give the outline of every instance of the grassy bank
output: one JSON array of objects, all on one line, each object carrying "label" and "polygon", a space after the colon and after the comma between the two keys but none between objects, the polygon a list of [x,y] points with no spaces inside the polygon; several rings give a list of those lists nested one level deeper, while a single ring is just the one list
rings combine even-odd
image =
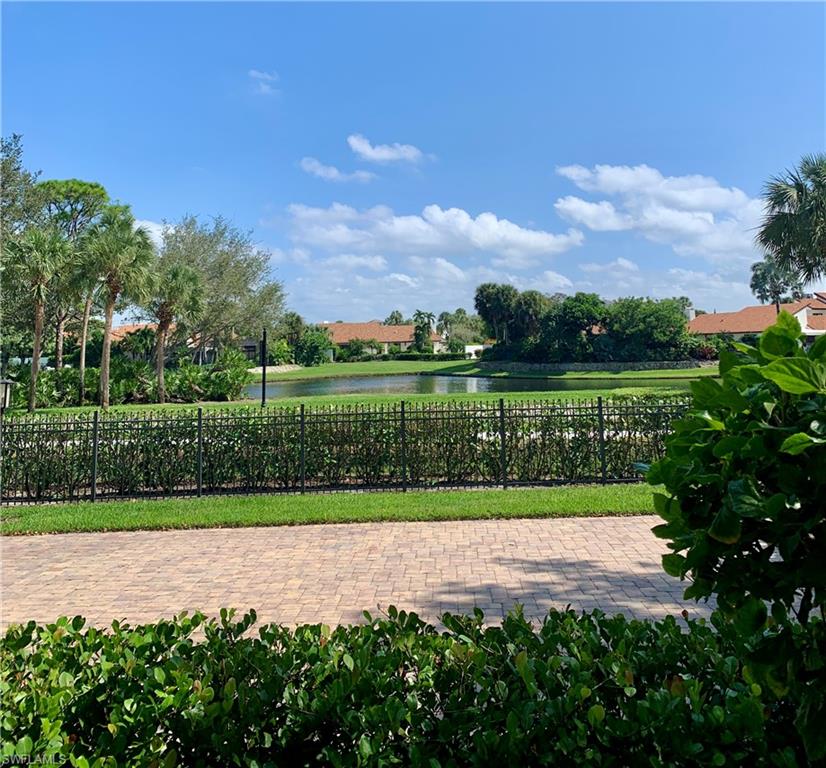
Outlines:
[{"label": "grassy bank", "polygon": [[48,505],[5,508],[0,524],[0,533],[5,535],[38,533],[174,529],[390,521],[426,521],[507,518],[580,517],[653,513],[652,488],[642,484],[608,486],[571,486],[542,489],[493,489],[465,491],[347,493],[315,495],[221,497]]},{"label": "grassy bank", "polygon": [[[269,398],[267,408],[292,408],[303,404],[314,407],[327,406],[383,405],[398,403],[403,400],[407,403],[478,402],[497,401],[502,397],[505,401],[568,400],[581,400],[599,397],[658,395],[666,397],[687,393],[687,382],[674,381],[674,386],[612,387],[563,391],[541,391],[431,394],[359,394],[307,396],[286,398]],[[259,401],[254,398],[228,402],[145,404],[128,404],[111,406],[109,410],[113,413],[141,412],[162,410],[171,412],[185,410],[190,411],[200,406],[206,410],[236,408],[260,408]],[[98,406],[89,405],[82,407],[50,408],[38,408],[37,414],[46,415],[92,413]],[[6,418],[25,415],[25,409],[14,409],[7,412]]]},{"label": "grassy bank", "polygon": [[[368,376],[414,374],[494,377],[499,378],[519,378],[561,380],[593,380],[662,379],[693,379],[703,376],[718,375],[718,367],[683,369],[667,369],[651,371],[625,371],[617,373],[605,371],[567,372],[552,373],[544,372],[511,372],[488,367],[482,368],[477,361],[369,361],[348,363],[329,363],[314,367],[268,374],[267,381],[284,381],[355,376]],[[259,381],[261,376],[254,376],[253,381]]]}]

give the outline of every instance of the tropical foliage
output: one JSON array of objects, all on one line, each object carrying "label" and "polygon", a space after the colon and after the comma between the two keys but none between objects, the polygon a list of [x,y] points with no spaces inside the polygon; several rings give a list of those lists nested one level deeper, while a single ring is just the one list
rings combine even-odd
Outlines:
[{"label": "tropical foliage", "polygon": [[766,213],[756,240],[780,268],[791,271],[807,282],[826,276],[826,153],[803,156],[798,167],[770,180],[764,190]]},{"label": "tropical foliage", "polygon": [[[83,403],[92,391],[103,407],[124,399],[143,399],[129,384],[129,365],[113,362],[118,355],[112,333],[115,316],[126,312],[153,323],[152,352],[155,358],[154,396],[163,403],[167,396],[166,369],[189,357],[199,362],[214,361],[227,348],[267,327],[275,329],[281,321],[284,299],[281,284],[268,278],[268,256],[254,247],[248,237],[220,217],[207,225],[190,216],[165,229],[159,250],[143,227],[138,226],[128,206],[110,204],[107,192],[100,184],[76,179],[40,181],[39,174],[24,169],[20,136],[2,140],[2,165],[0,251],[3,295],[0,307],[3,335],[0,369],[28,386],[28,409],[54,401],[48,394],[59,391],[58,398]],[[98,383],[93,385],[86,373],[90,333],[103,317]],[[79,369],[77,376],[55,374],[41,384],[37,381],[42,357],[58,372],[64,367],[66,344],[78,355],[72,359]],[[146,350],[129,349],[138,337],[124,340],[122,352],[139,359],[148,357]],[[32,360],[29,373],[7,369],[11,359]],[[79,388],[76,397],[64,396],[60,383],[74,380]],[[113,372],[128,376],[123,382],[113,381]]]},{"label": "tropical foliage", "polygon": [[721,614],[749,639],[749,677],[768,689],[778,702],[791,701],[797,706],[796,724],[813,759],[826,757],[826,696],[826,626],[823,619],[826,606],[826,505],[826,337],[822,337],[806,352],[798,323],[789,313],[781,313],[776,324],[763,333],[756,348],[743,344],[721,356],[722,381],[707,379],[692,383],[693,405],[690,414],[675,423],[675,434],[667,440],[667,455],[649,470],[648,482],[665,485],[666,493],[655,497],[658,511],[665,521],[654,533],[668,541],[672,552],[662,559],[668,573],[692,580],[685,597],[705,600],[715,595]]},{"label": "tropical foliage", "polygon": [[804,294],[804,287],[803,282],[798,274],[788,267],[782,267],[770,257],[766,257],[762,261],[754,263],[751,268],[751,274],[750,287],[754,295],[763,303],[770,303],[774,304],[778,313],[780,312],[781,304],[801,299]]}]

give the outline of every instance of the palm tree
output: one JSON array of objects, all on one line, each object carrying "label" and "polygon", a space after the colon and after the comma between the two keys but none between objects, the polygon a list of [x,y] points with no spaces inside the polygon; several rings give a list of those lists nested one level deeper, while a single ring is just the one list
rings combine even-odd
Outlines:
[{"label": "palm tree", "polygon": [[439,314],[437,322],[437,332],[446,337],[449,337],[450,335],[454,320],[453,316],[449,311],[444,311]]},{"label": "palm tree", "polygon": [[34,306],[34,335],[28,398],[28,411],[34,411],[36,404],[36,387],[39,370],[45,314],[45,307],[49,292],[50,284],[61,269],[65,268],[69,249],[68,243],[56,229],[30,228],[23,233],[20,238],[11,242],[11,270],[18,283],[24,285],[31,296]]},{"label": "palm tree", "polygon": [[765,215],[757,237],[758,242],[781,268],[794,271],[806,282],[826,276],[826,153],[803,156],[797,169],[788,171],[782,176],[771,179],[764,189]]},{"label": "palm tree", "polygon": [[103,213],[91,236],[89,246],[90,265],[94,273],[102,276],[102,289],[104,305],[104,330],[100,376],[100,403],[105,410],[109,405],[109,389],[112,323],[115,306],[121,296],[126,295],[136,302],[144,300],[148,292],[150,272],[154,257],[154,248],[145,228],[135,226],[135,220],[127,206],[110,206]]},{"label": "palm tree", "polygon": [[90,248],[93,238],[93,234],[82,239],[78,244],[75,254],[73,279],[76,292],[83,297],[83,306],[79,344],[79,404],[83,406],[85,399],[85,380],[86,358],[89,324],[93,308],[100,298],[102,283],[101,277],[96,271],[95,255]]},{"label": "palm tree", "polygon": [[147,306],[157,323],[155,341],[156,370],[158,390],[158,402],[164,404],[166,399],[164,368],[168,334],[172,325],[180,326],[198,319],[201,313],[203,292],[199,273],[189,265],[179,262],[173,262],[161,265],[153,281],[152,294]]},{"label": "palm tree", "polygon": [[750,285],[753,294],[763,303],[772,302],[775,306],[778,315],[780,311],[781,304],[787,296],[793,301],[803,298],[804,286],[796,272],[778,265],[773,259],[767,257],[762,261],[754,263],[751,268],[752,275]]},{"label": "palm tree", "polygon": [[432,348],[432,344],[430,336],[435,319],[435,315],[431,312],[427,312],[420,310],[414,312],[413,319],[415,328],[414,333],[414,345],[421,353]]}]

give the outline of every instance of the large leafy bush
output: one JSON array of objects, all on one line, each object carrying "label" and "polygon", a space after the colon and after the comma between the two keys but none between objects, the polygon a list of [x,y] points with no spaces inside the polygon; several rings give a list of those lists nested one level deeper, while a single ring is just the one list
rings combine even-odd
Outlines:
[{"label": "large leafy bush", "polygon": [[804,758],[785,708],[771,706],[760,686],[745,681],[731,628],[690,621],[684,630],[672,617],[657,623],[553,611],[537,629],[518,614],[507,616],[501,626],[484,627],[482,617],[443,617],[444,632],[391,608],[387,619],[367,618],[367,624],[337,628],[264,626],[253,636],[254,614],[236,622],[225,612],[220,623],[197,615],[136,628],[115,622],[107,633],[86,627],[80,617],[45,626],[12,627],[3,639],[0,736],[6,760],[27,758],[78,766],[128,765],[249,766],[370,765],[457,766],[461,765],[706,766],[804,765]]},{"label": "large leafy bush", "polygon": [[656,495],[657,510],[666,521],[654,531],[667,540],[673,552],[662,559],[665,569],[673,575],[692,579],[685,596],[699,599],[715,596],[721,612],[749,642],[750,672],[782,699],[787,698],[798,706],[797,724],[806,739],[812,757],[826,757],[826,635],[823,618],[826,601],[826,336],[804,350],[799,323],[790,315],[781,313],[776,324],[763,333],[756,348],[742,343],[721,355],[721,382],[706,378],[692,384],[694,406],[685,419],[675,422],[666,457],[651,467],[647,480],[665,486],[666,494]]},{"label": "large leafy bush", "polygon": [[332,347],[328,332],[322,328],[308,329],[298,341],[294,350],[294,358],[296,363],[306,367],[318,366],[328,361],[328,350]]}]

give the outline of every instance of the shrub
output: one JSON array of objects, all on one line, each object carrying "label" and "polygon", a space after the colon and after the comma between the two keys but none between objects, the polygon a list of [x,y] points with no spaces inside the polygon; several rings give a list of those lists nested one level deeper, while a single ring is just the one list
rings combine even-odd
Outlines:
[{"label": "shrub", "polygon": [[197,614],[137,627],[114,621],[108,633],[85,627],[82,618],[8,629],[0,653],[2,711],[0,734],[5,756],[76,765],[413,765],[559,765],[614,766],[803,765],[802,753],[785,708],[773,706],[759,686],[746,682],[735,639],[724,622],[715,628],[693,620],[683,630],[672,617],[656,623],[553,610],[537,629],[516,612],[497,626],[485,627],[479,610],[474,617],[443,616],[444,632],[392,607],[386,620],[365,615],[367,624],[332,629],[318,625],[290,629],[268,624],[253,635],[254,612],[235,623],[232,612],[222,611],[220,623]]},{"label": "shrub", "polygon": [[317,329],[308,329],[298,341],[295,348],[295,362],[303,366],[311,367],[321,364],[328,361],[327,351],[331,348],[331,344],[327,330]]},{"label": "shrub", "polygon": [[188,359],[181,359],[177,369],[169,371],[165,374],[165,380],[168,399],[173,402],[195,402],[204,398],[207,385],[206,380],[208,368],[194,364]]},{"label": "shrub", "polygon": [[674,435],[667,440],[667,456],[649,469],[648,482],[665,485],[666,494],[655,495],[657,509],[666,522],[654,530],[674,551],[662,559],[669,574],[692,579],[685,596],[704,600],[715,595],[722,614],[749,640],[750,673],[781,699],[788,698],[798,706],[797,725],[806,741],[811,759],[826,757],[826,633],[823,620],[826,599],[826,337],[821,337],[807,352],[803,350],[800,326],[794,317],[782,312],[776,324],[762,334],[758,347],[735,343],[735,351],[721,353],[721,383],[707,377],[692,383],[693,407],[687,417],[674,423]]},{"label": "shrub", "polygon": [[220,352],[216,361],[210,369],[205,382],[205,399],[216,401],[226,401],[238,399],[249,380],[248,361],[244,353],[235,348],[227,347]]},{"label": "shrub", "polygon": [[286,339],[279,339],[269,346],[267,351],[268,365],[281,365],[293,363],[293,351]]}]

